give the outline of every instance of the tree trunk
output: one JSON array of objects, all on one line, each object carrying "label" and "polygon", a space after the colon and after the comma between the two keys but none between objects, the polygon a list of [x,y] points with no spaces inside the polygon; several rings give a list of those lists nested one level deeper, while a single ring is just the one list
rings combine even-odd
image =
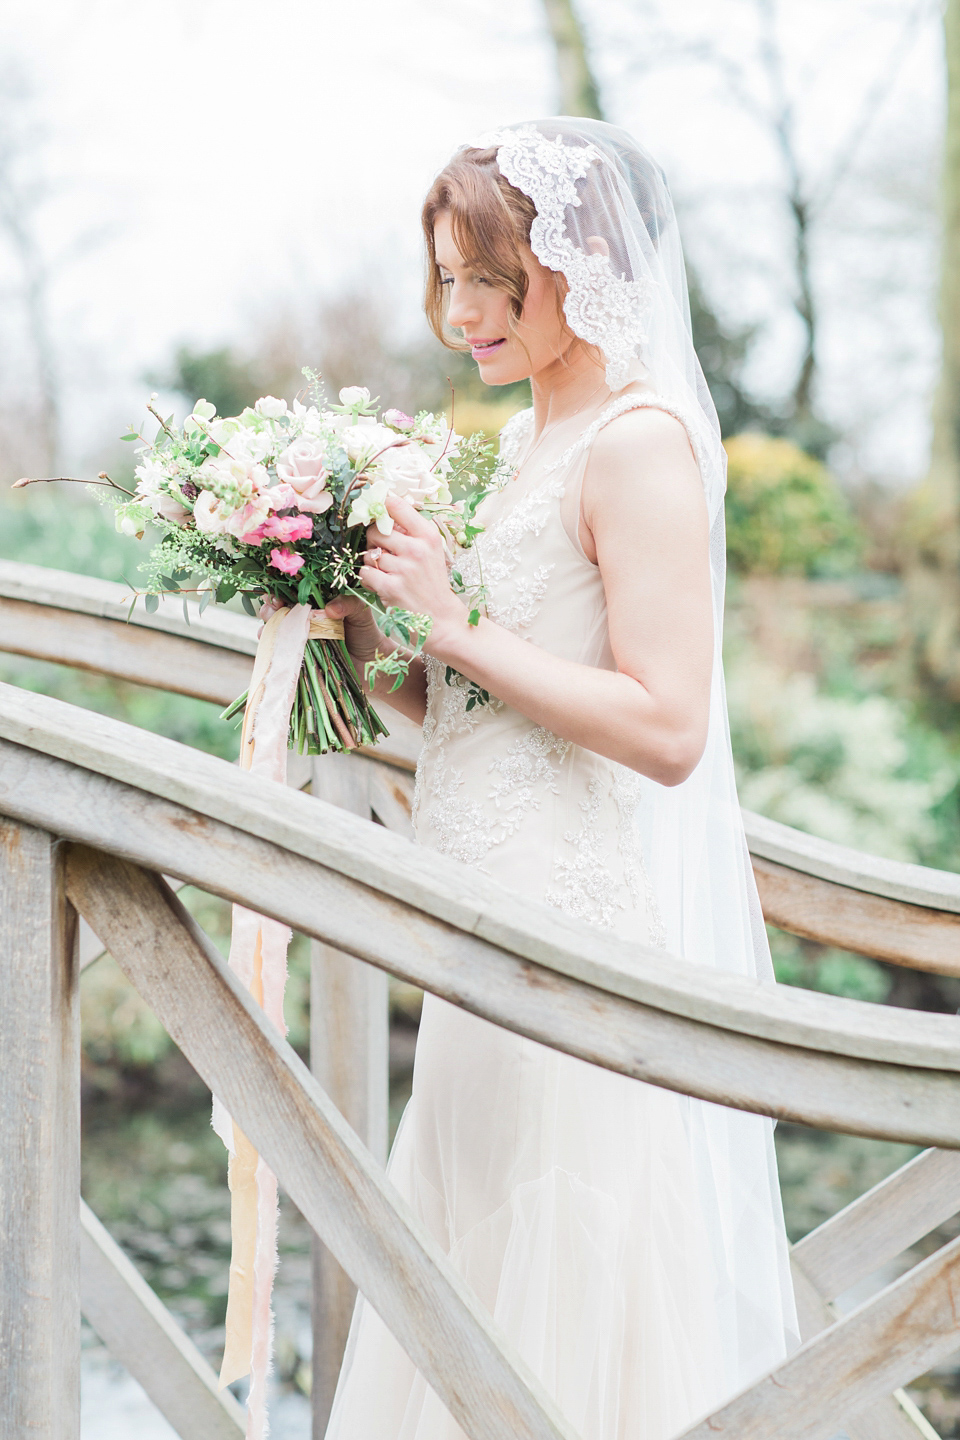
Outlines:
[{"label": "tree trunk", "polygon": [[573,0],[542,0],[547,23],[555,49],[561,114],[604,120],[597,82],[591,68],[582,24],[575,10]]},{"label": "tree trunk", "polygon": [[939,317],[942,334],[941,372],[933,404],[933,440],[928,477],[911,499],[909,516],[910,572],[908,576],[909,624],[915,672],[928,688],[955,702],[960,701],[960,0],[947,0],[945,15],[945,43],[947,90],[947,111],[941,182],[941,247]]}]

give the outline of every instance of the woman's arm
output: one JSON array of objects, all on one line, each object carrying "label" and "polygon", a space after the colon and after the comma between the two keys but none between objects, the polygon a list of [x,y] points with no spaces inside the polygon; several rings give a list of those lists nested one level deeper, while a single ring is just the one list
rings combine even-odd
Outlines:
[{"label": "woman's arm", "polygon": [[696,767],[706,739],[713,643],[707,515],[699,473],[682,426],[663,412],[645,409],[625,414],[601,431],[593,445],[584,481],[581,538],[589,558],[596,558],[604,585],[616,672],[587,667],[552,655],[483,618],[470,628],[465,607],[449,588],[442,541],[434,526],[401,499],[387,502],[397,524],[392,536],[370,539],[384,550],[378,568],[364,567],[360,579],[386,602],[434,616],[425,649],[551,732],[668,785],[680,783]]}]

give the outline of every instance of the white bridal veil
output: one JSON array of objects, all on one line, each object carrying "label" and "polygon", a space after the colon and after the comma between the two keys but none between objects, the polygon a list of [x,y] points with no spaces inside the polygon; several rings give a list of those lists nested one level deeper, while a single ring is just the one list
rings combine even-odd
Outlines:
[{"label": "white bridal veil", "polygon": [[[702,759],[686,783],[671,789],[645,779],[637,814],[649,876],[665,927],[667,952],[688,961],[772,982],[770,954],[739,809],[726,708],[721,651],[725,572],[724,495],[727,469],[716,412],[693,347],[681,241],[666,180],[657,163],[624,130],[589,119],[559,117],[502,129],[473,141],[471,148],[496,148],[498,166],[506,179],[533,200],[536,212],[530,246],[541,263],[566,277],[565,314],[574,333],[602,350],[612,391],[638,380],[685,423],[700,467],[709,513],[714,625],[714,656],[708,739]],[[723,1316],[732,1389],[779,1361],[796,1328],[770,1121],[693,1100],[686,1111],[698,1162],[702,1207],[712,1218],[718,1306]]]}]

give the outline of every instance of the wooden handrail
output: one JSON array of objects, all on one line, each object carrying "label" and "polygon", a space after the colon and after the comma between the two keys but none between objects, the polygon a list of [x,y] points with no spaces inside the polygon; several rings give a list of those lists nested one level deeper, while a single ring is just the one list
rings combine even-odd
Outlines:
[{"label": "wooden handrail", "polygon": [[[256,645],[257,622],[248,617],[211,608],[201,617],[195,604],[188,603],[189,624],[179,601],[164,601],[152,616],[139,603],[128,623],[129,591],[124,585],[4,560],[0,564],[0,647],[11,652],[54,661],[225,704],[245,686]],[[745,826],[766,916],[773,924],[824,943],[943,974],[960,976],[960,878],[952,873],[886,860],[825,841],[744,811]],[[418,728],[391,712],[387,715],[392,735],[373,752],[378,762],[402,770],[413,770],[419,745]]]},{"label": "wooden handrail", "polygon": [[0,796],[0,810],[30,824],[131,859],[257,909],[516,1031],[615,1070],[705,1098],[820,1126],[953,1148],[960,1145],[960,1026],[954,1017],[901,1011],[791,989],[770,987],[675,960],[600,934],[546,906],[535,907],[440,855],[424,867],[417,847],[363,821],[168,740],[43,697],[0,686]]}]

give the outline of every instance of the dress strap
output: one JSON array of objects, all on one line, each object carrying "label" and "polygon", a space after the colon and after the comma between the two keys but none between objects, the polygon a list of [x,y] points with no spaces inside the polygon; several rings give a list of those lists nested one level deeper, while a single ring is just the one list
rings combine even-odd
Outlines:
[{"label": "dress strap", "polygon": [[701,463],[701,453],[697,436],[687,416],[677,405],[660,395],[653,393],[647,394],[621,395],[615,398],[556,460],[546,467],[547,473],[568,464],[581,452],[589,449],[600,430],[620,416],[632,410],[643,408],[659,409],[671,415],[681,423],[686,431],[697,461]]}]

